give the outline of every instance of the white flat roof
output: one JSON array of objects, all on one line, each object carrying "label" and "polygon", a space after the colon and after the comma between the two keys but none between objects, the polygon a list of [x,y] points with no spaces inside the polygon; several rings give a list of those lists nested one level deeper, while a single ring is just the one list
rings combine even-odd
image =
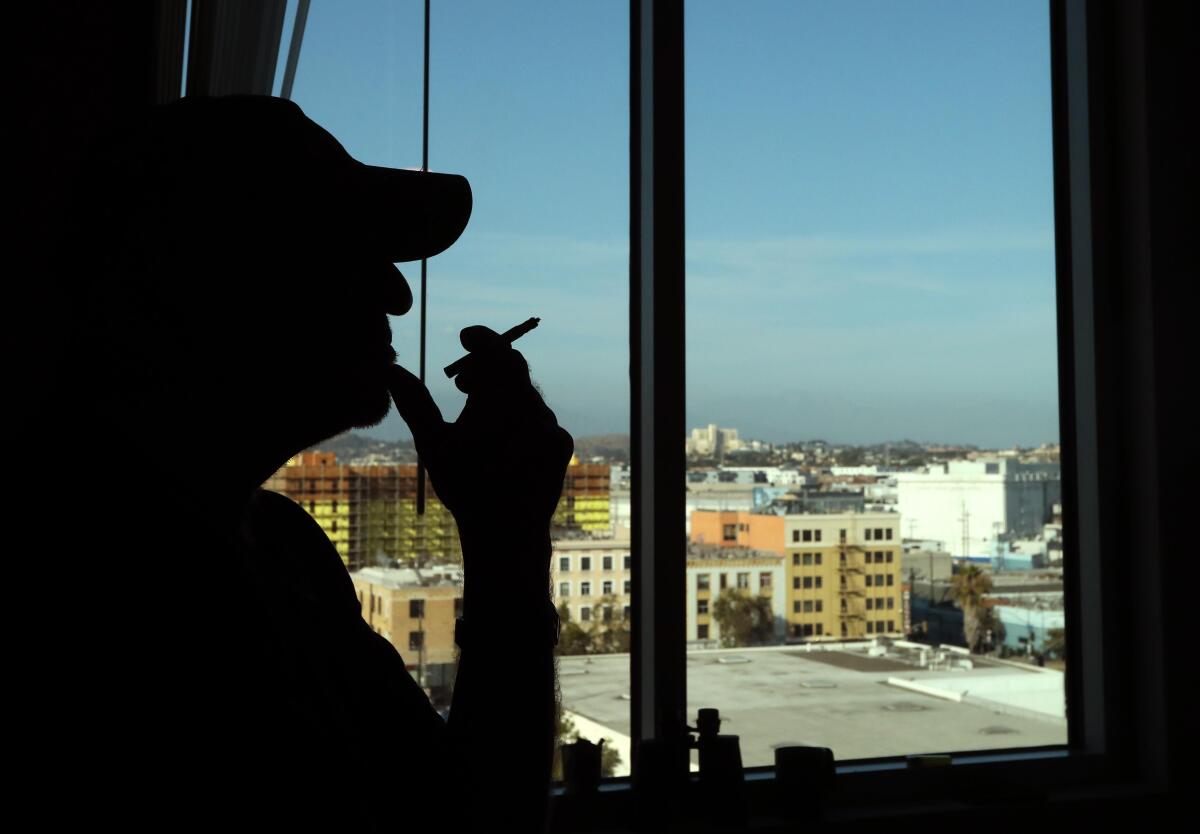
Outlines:
[{"label": "white flat roof", "polygon": [[[1062,673],[973,657],[974,669],[930,671],[892,657],[869,657],[864,650],[807,651],[804,646],[688,651],[688,718],[693,722],[700,707],[718,707],[724,720],[721,732],[738,735],[745,766],[772,765],[775,746],[800,745],[830,747],[839,760],[1066,744],[1067,738]],[[630,735],[629,655],[600,655],[559,658],[562,706],[623,737]],[[915,682],[919,692],[904,684]]]}]

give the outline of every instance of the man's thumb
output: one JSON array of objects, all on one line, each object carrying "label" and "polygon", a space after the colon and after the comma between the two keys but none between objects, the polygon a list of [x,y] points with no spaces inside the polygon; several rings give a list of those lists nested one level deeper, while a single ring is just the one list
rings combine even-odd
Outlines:
[{"label": "man's thumb", "polygon": [[389,372],[389,388],[398,412],[411,431],[418,451],[422,456],[426,456],[425,449],[434,442],[438,432],[445,423],[441,412],[425,385],[414,375],[399,364],[392,366]]}]

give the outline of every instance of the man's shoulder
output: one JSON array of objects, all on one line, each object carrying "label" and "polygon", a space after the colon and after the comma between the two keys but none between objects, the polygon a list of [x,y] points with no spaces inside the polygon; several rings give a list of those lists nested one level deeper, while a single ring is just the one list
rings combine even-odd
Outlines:
[{"label": "man's shoulder", "polygon": [[357,603],[351,579],[341,556],[318,522],[293,500],[281,494],[260,488],[249,506],[247,535],[258,570],[307,597],[344,604]]}]

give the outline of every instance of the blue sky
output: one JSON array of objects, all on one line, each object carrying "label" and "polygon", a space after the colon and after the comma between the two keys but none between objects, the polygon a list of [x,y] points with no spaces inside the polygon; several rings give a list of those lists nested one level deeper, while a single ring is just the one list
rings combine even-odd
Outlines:
[{"label": "blue sky", "polygon": [[[1004,446],[1057,441],[1048,18],[1045,2],[939,0],[758,1],[687,4],[688,420],[691,425],[716,422],[768,440],[816,438],[855,443],[907,438]],[[429,263],[429,345],[431,390],[449,416],[463,400],[437,369],[461,354],[456,333],[464,324],[483,323],[500,330],[536,314],[543,325],[519,342],[561,423],[577,435],[628,430],[628,8],[623,2],[433,2],[431,57],[431,168],[467,175],[475,193],[475,214],[459,243]],[[364,162],[405,167],[420,165],[421,2],[333,2],[313,0],[293,98]],[[413,315],[393,320],[394,344],[408,366],[416,365],[418,323]],[[408,434],[394,415],[370,433],[386,438]],[[419,265],[400,265],[416,287]]]}]

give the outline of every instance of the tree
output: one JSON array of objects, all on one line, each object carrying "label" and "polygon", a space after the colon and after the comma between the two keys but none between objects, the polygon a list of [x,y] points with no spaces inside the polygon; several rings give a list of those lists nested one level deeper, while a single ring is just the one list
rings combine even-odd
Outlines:
[{"label": "tree", "polygon": [[1065,633],[1065,629],[1057,628],[1048,630],[1047,636],[1043,647],[1046,654],[1052,658],[1060,659],[1065,657],[1066,652]]},{"label": "tree", "polygon": [[[561,781],[563,777],[561,749],[564,744],[569,744],[580,739],[580,735],[572,720],[559,707],[558,711],[556,737],[558,742],[555,746],[552,770],[552,780]],[[605,738],[601,740],[604,746],[601,752],[601,775],[605,777],[612,777],[622,762],[622,757],[613,745],[611,739]]]},{"label": "tree", "polygon": [[[558,608],[561,624],[558,651],[559,656],[607,653],[624,653],[630,650],[631,637],[628,619],[624,616],[624,607],[615,595],[600,597],[599,603],[592,608],[593,616],[589,624],[577,623],[572,620],[569,609],[564,602]],[[604,619],[604,611],[609,611],[609,619]]]},{"label": "tree", "polygon": [[952,596],[955,603],[964,613],[964,635],[968,648],[973,652],[978,652],[982,645],[986,631],[990,627],[996,630],[995,618],[990,609],[985,606],[984,597],[992,588],[992,578],[976,565],[968,565],[952,577]]},{"label": "tree", "polygon": [[760,645],[771,642],[774,636],[774,618],[769,597],[756,595],[727,587],[720,594],[712,606],[713,617],[719,626],[721,645],[725,647]]}]

